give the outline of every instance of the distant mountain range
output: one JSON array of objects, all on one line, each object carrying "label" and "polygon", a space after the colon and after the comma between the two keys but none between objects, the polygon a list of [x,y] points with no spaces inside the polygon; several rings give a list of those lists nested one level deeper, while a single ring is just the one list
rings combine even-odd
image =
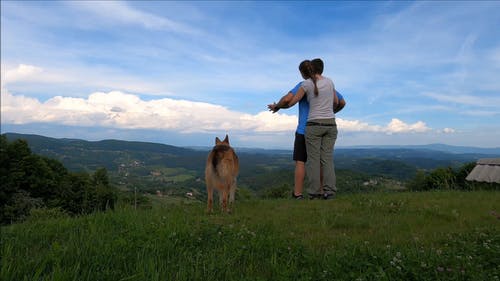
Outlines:
[{"label": "distant mountain range", "polygon": [[380,149],[404,149],[425,150],[429,150],[445,152],[457,154],[479,154],[495,156],[500,156],[500,147],[492,148],[471,147],[465,146],[455,146],[443,144],[435,143],[437,144],[417,145],[397,145],[375,146],[360,146],[344,147],[342,148],[355,149],[369,149],[373,148]]},{"label": "distant mountain range", "polygon": [[[160,143],[114,140],[88,141],[80,139],[60,139],[30,134],[5,133],[7,140],[25,139],[34,153],[59,160],[71,171],[93,171],[100,167],[105,167],[109,172],[113,181],[125,189],[129,189],[133,186],[139,186],[143,189],[154,190],[165,187],[203,187],[202,181],[207,155],[212,147],[179,147]],[[500,148],[483,148],[451,146],[440,144],[413,146],[363,146],[335,148],[334,157],[336,170],[371,176],[380,176],[403,180],[413,177],[418,169],[430,170],[440,167],[458,167],[482,158],[500,158]],[[282,171],[286,171],[282,177],[292,185],[294,164],[291,150],[244,148],[235,147],[240,160],[240,181],[251,188],[265,186]]]}]

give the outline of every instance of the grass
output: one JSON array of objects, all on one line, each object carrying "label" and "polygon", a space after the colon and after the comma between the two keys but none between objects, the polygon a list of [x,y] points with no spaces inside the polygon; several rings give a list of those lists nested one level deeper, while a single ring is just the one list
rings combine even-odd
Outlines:
[{"label": "grass", "polygon": [[500,280],[500,222],[491,212],[500,212],[500,192],[428,192],[423,193],[382,193],[345,195],[331,201],[262,200],[236,202],[236,211],[230,215],[217,213],[210,215],[204,213],[205,203],[186,201],[170,201],[164,204],[156,204],[151,210],[135,210],[127,208],[75,218],[62,218],[31,221],[2,228],[1,280]]}]

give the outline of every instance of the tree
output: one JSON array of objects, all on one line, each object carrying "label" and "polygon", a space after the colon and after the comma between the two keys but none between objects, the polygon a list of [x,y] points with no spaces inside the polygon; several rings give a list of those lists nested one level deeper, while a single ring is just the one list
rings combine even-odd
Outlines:
[{"label": "tree", "polygon": [[429,190],[430,187],[427,183],[427,176],[424,170],[418,170],[415,175],[413,179],[409,181],[407,185],[408,189],[414,191],[418,191]]},{"label": "tree", "polygon": [[116,191],[111,185],[105,168],[97,169],[91,177],[86,173],[71,173],[57,160],[32,154],[27,142],[23,140],[16,140],[10,144],[3,134],[0,139],[0,178],[2,185],[0,191],[0,223],[3,224],[21,220],[28,216],[32,208],[60,208],[70,214],[78,214],[113,208],[116,201]]},{"label": "tree", "polygon": [[116,201],[117,196],[115,190],[111,186],[109,182],[109,178],[107,174],[107,170],[104,168],[98,168],[94,173],[92,177],[92,184],[95,188],[97,205],[96,206],[98,210],[114,209],[114,205]]},{"label": "tree", "polygon": [[446,167],[448,168],[438,168],[431,172],[428,177],[427,182],[430,188],[428,189],[454,189],[455,187],[455,174],[452,168],[450,167]]}]

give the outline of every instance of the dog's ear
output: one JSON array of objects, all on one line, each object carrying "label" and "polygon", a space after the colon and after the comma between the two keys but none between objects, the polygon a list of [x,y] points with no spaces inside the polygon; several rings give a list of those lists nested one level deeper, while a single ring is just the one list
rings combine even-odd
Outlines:
[{"label": "dog's ear", "polygon": [[215,143],[217,145],[218,145],[222,143],[220,139],[217,137],[216,136]]},{"label": "dog's ear", "polygon": [[228,136],[226,133],[225,140],[224,138],[223,142],[228,144],[229,146],[229,141]]}]

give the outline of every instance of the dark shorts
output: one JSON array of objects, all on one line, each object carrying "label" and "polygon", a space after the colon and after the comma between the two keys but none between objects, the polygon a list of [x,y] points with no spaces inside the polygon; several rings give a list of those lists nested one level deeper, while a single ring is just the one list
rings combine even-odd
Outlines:
[{"label": "dark shorts", "polygon": [[306,135],[302,134],[295,133],[294,149],[293,154],[293,160],[296,161],[306,162],[307,158],[306,145],[305,140],[305,136]]}]

